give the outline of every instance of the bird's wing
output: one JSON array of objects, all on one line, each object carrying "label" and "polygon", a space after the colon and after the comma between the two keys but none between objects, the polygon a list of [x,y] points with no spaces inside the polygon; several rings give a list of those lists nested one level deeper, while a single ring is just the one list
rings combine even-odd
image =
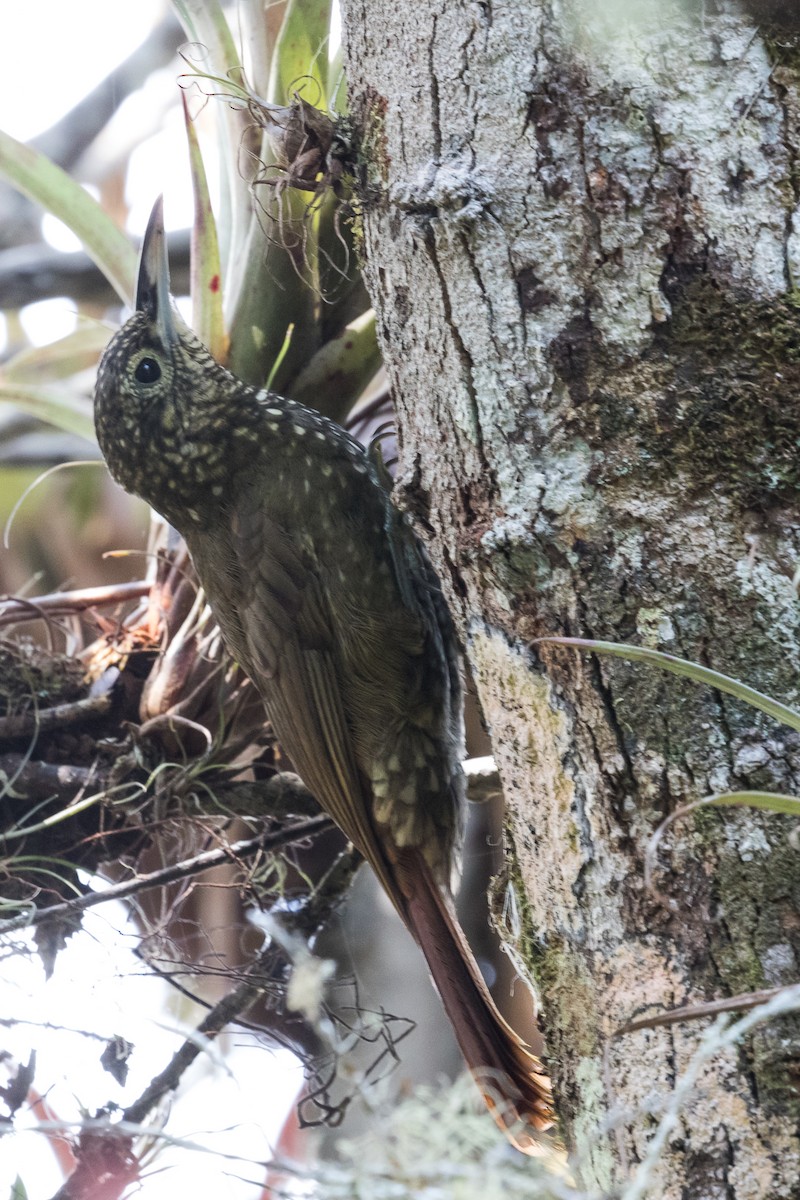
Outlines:
[{"label": "bird's wing", "polygon": [[[332,621],[309,546],[304,547],[258,505],[240,505],[222,550],[225,562],[209,562],[209,555],[220,555],[220,539],[194,540],[190,547],[226,640],[261,694],[278,739],[318,802],[371,864],[393,901],[402,910],[403,900],[372,821],[372,795],[355,759],[353,740],[337,668]],[[215,580],[225,581],[216,596]]]},{"label": "bird's wing", "polygon": [[404,848],[379,840],[372,819],[372,795],[355,758],[353,732],[349,726],[340,677],[333,624],[313,557],[313,547],[289,536],[259,505],[241,504],[227,538],[210,537],[205,547],[195,539],[190,545],[225,636],[262,695],[276,733],[310,790],[370,863],[427,960],[467,1062],[478,1080],[497,1122],[522,1151],[534,1153],[537,1145],[526,1126],[542,1130],[552,1122],[551,1095],[541,1064],[504,1021],[492,1001],[473,956],[419,846]]}]

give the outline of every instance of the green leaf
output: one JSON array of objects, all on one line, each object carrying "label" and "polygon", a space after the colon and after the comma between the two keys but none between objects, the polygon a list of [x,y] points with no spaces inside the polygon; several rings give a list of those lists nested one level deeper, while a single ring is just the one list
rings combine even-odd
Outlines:
[{"label": "green leaf", "polygon": [[[248,115],[243,104],[231,104],[224,98],[227,87],[238,97],[242,95],[244,74],[235,43],[219,0],[172,0],[175,11],[189,39],[201,48],[203,57],[199,72],[218,77],[210,93],[221,97],[222,108],[219,124],[222,144],[219,157],[223,179],[220,228],[224,231],[226,239],[223,255],[228,273],[237,268],[240,255],[244,253],[250,209],[249,182],[239,167],[242,147],[247,145]],[[190,66],[195,64],[187,53],[184,57]]]},{"label": "green leaf", "polygon": [[203,50],[214,67],[215,73],[236,83],[240,83],[242,76],[242,67],[233,37],[221,4],[216,0],[173,0],[173,5],[186,34]]},{"label": "green leaf", "polygon": [[698,804],[714,806],[742,806],[800,817],[800,798],[784,794],[752,791],[721,793],[705,798]]},{"label": "green leaf", "polygon": [[211,205],[204,163],[195,128],[184,93],[183,107],[189,154],[194,202],[194,219],[192,231],[190,286],[193,308],[193,325],[195,331],[217,361],[224,362],[227,356],[228,341],[224,326],[222,300],[221,267],[216,225]]},{"label": "green leaf", "polygon": [[263,0],[239,0],[237,7],[237,31],[243,50],[243,57],[248,61],[248,80],[254,94],[263,100],[268,94],[274,46],[280,31],[284,14],[283,5],[272,2],[265,4]]},{"label": "green leaf", "polygon": [[342,330],[319,349],[291,386],[291,398],[316,408],[341,423],[366,385],[380,367],[381,355],[377,344],[375,314],[371,309]]},{"label": "green leaf", "polygon": [[653,649],[626,644],[576,638],[546,637],[535,640],[534,644],[548,643],[574,647],[578,649],[619,657],[631,661],[642,661],[725,692],[766,713],[787,726],[800,731],[800,712],[773,699],[733,678],[695,663]]},{"label": "green leaf", "polygon": [[11,1185],[10,1200],[28,1200],[28,1193],[21,1178],[18,1175]]},{"label": "green leaf", "polygon": [[47,345],[27,347],[5,362],[0,370],[0,381],[23,386],[64,379],[92,367],[97,361],[111,335],[111,330],[100,322],[83,320],[73,332]]},{"label": "green leaf", "polygon": [[[235,301],[231,312],[231,296],[226,297],[231,341],[227,365],[235,375],[259,388],[272,373],[276,390],[284,394],[290,390],[291,382],[309,361],[320,345],[318,290],[316,286],[313,230],[309,230],[306,205],[302,193],[287,188],[277,203],[266,188],[259,201],[265,209],[253,214],[243,261],[243,272],[236,284]],[[279,367],[275,369],[274,365],[283,348],[286,330],[289,324],[294,325],[294,334]]]},{"label": "green leaf", "polygon": [[81,241],[87,252],[125,303],[132,304],[133,288],[137,264],[136,255],[126,236],[88,192],[42,154],[0,131],[0,172],[14,186],[66,224]]},{"label": "green leaf", "polygon": [[81,436],[91,443],[95,443],[94,423],[91,406],[72,397],[64,395],[63,391],[50,390],[46,388],[26,387],[0,384],[0,400],[14,405],[19,409],[32,415],[67,432]]},{"label": "green leaf", "polygon": [[[230,338],[227,366],[242,379],[261,387],[280,353],[288,324],[295,325],[295,335],[280,368],[280,384],[294,377],[320,344],[314,266],[307,261],[308,224],[305,201],[298,195],[287,194],[276,204],[270,176],[250,197],[250,175],[272,161],[268,140],[264,134],[260,148],[254,140],[247,104],[246,82],[226,19],[218,0],[173,0],[187,35],[204,48],[199,73],[211,77],[209,91],[219,96],[224,110],[224,144],[219,158],[228,177],[228,190],[223,189],[217,225],[224,242],[221,248],[225,271],[225,307]],[[246,5],[246,32],[250,42],[259,37],[267,39],[275,18],[271,10],[258,13],[253,2]],[[260,62],[268,53],[262,44],[256,53]],[[224,98],[227,89],[236,96],[233,105]],[[301,75],[308,70],[308,60],[300,70]]]},{"label": "green leaf", "polygon": [[[290,104],[296,91],[300,91],[307,102],[317,107],[326,108],[328,103],[328,50],[331,8],[330,0],[290,0],[286,12],[275,50],[269,100],[281,104]],[[315,89],[311,80],[318,84]]]}]

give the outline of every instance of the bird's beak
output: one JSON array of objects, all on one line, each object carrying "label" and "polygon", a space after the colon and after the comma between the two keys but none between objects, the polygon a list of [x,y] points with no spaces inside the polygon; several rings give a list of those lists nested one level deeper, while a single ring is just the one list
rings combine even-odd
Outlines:
[{"label": "bird's beak", "polygon": [[163,220],[163,197],[159,196],[154,204],[142,242],[136,296],[136,310],[144,313],[155,328],[164,346],[167,347],[177,341],[178,337],[170,295],[170,285],[166,238]]}]

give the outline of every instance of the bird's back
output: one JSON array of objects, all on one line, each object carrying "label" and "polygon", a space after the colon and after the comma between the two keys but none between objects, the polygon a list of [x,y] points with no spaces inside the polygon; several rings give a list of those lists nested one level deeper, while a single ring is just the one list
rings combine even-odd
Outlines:
[{"label": "bird's back", "polygon": [[422,547],[393,508],[370,458],[346,434],[311,410],[268,398],[261,400],[264,430],[250,447],[223,500],[182,530],[228,643],[262,693],[280,741],[311,789],[353,840],[372,858],[364,842],[374,840],[372,830],[352,828],[353,789],[366,794],[365,817],[388,831],[397,847],[420,845],[439,878],[447,881],[461,830],[461,698],[454,635],[438,586]]}]

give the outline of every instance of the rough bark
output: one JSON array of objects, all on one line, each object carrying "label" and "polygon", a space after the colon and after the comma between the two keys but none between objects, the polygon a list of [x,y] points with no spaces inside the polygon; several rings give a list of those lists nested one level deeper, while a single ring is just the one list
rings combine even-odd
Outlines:
[{"label": "rough bark", "polygon": [[[584,1183],[610,1188],[642,1160],[658,1109],[691,1059],[706,1021],[614,1036],[635,1015],[795,980],[800,949],[800,872],[790,821],[707,810],[678,824],[657,879],[672,911],[643,888],[642,863],[648,839],[664,816],[698,795],[737,788],[797,789],[798,738],[728,698],[639,666],[530,645],[537,636],[561,633],[651,645],[710,665],[791,703],[798,696],[797,604],[800,323],[795,280],[800,272],[800,48],[791,15],[767,28],[757,5],[677,3],[515,2],[343,0],[346,60],[360,170],[361,244],[395,394],[401,439],[400,492],[430,543],[461,629],[506,791],[513,875],[526,915],[526,954],[541,991],[550,1060],[567,1142],[580,1153]],[[709,1065],[661,1162],[651,1193],[661,1199],[798,1197],[798,1024],[784,1017]]]}]

